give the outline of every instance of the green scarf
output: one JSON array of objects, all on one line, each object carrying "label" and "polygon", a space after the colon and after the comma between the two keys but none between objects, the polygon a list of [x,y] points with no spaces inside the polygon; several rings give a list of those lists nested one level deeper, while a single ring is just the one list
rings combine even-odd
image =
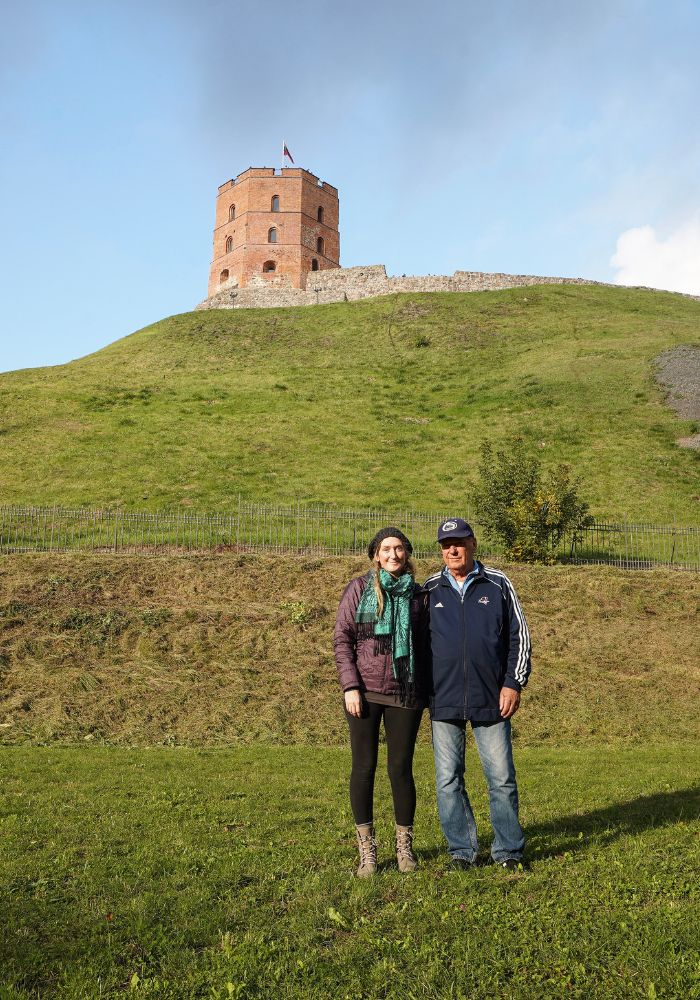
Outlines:
[{"label": "green scarf", "polygon": [[375,637],[375,654],[392,652],[392,672],[399,685],[403,701],[408,691],[414,689],[415,669],[410,611],[410,601],[413,594],[414,582],[412,575],[406,572],[397,578],[380,568],[379,573],[380,584],[385,597],[382,616],[378,618],[377,613],[378,607],[374,581],[374,570],[368,574],[368,580],[355,614],[355,621],[358,625],[358,638]]}]

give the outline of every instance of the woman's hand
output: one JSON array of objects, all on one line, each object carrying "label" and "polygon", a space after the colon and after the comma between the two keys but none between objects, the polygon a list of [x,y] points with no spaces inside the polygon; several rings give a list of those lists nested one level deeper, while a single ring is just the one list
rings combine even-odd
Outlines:
[{"label": "woman's hand", "polygon": [[352,716],[359,718],[362,714],[362,696],[359,690],[354,689],[344,692],[344,698],[346,711]]}]

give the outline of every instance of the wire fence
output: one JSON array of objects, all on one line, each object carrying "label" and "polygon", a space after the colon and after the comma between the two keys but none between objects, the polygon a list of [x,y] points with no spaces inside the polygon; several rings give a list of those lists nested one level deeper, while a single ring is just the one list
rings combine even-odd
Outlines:
[{"label": "wire fence", "polygon": [[[141,553],[222,551],[292,553],[325,556],[363,553],[378,528],[391,524],[400,528],[411,538],[416,558],[436,555],[436,529],[442,515],[434,513],[341,510],[318,506],[261,504],[239,500],[237,508],[227,513],[141,512],[8,506],[0,507],[0,554],[40,552],[137,552]],[[560,562],[614,565],[625,568],[669,567],[700,571],[700,528],[620,522],[600,522],[561,540],[553,555]],[[480,525],[464,510],[479,539],[479,550],[482,557],[504,554],[502,549],[480,529]]]}]

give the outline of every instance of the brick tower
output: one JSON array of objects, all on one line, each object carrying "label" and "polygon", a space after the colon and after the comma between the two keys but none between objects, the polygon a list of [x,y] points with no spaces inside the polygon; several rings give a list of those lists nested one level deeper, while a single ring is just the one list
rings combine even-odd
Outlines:
[{"label": "brick tower", "polygon": [[339,267],[339,202],[337,189],[302,168],[251,168],[219,187],[216,205],[216,218],[213,239],[213,253],[208,292],[209,297],[228,287],[266,284],[305,289],[308,272]]}]

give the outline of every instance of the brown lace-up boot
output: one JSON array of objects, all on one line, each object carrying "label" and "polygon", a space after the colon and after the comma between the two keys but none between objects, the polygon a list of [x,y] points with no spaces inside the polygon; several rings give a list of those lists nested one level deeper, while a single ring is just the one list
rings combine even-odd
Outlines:
[{"label": "brown lace-up boot", "polygon": [[360,862],[356,873],[358,877],[369,877],[374,875],[377,870],[377,846],[373,824],[361,824],[356,826],[357,838]]},{"label": "brown lace-up boot", "polygon": [[396,824],[396,852],[399,871],[403,873],[407,873],[416,871],[418,864],[417,859],[413,851],[413,827]]}]

